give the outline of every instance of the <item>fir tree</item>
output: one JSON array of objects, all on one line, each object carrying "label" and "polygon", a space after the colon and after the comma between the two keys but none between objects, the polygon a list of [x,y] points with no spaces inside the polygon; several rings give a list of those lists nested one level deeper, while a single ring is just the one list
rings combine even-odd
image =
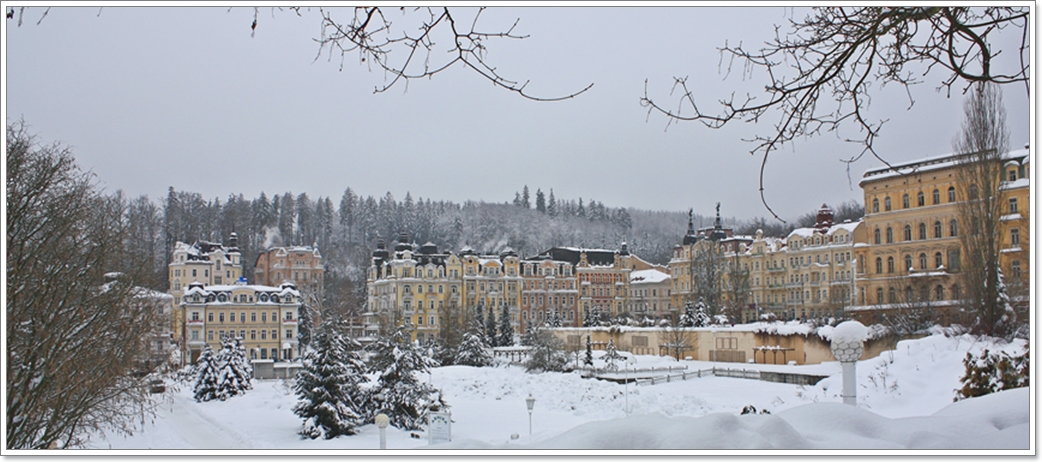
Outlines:
[{"label": "fir tree", "polygon": [[247,359],[247,354],[240,339],[227,338],[222,345],[222,349],[216,356],[216,362],[219,366],[217,396],[221,400],[242,394],[247,390],[252,389],[252,368]]},{"label": "fir tree", "polygon": [[461,365],[477,367],[486,367],[493,365],[493,359],[489,354],[489,345],[484,340],[483,335],[473,332],[467,332],[464,337],[454,361],[456,365]]},{"label": "fir tree", "polygon": [[306,304],[301,304],[298,310],[298,354],[302,354],[311,341],[312,333],[312,317],[310,307]]},{"label": "fir tree", "polygon": [[526,321],[526,327],[524,335],[521,338],[521,346],[535,346],[535,340],[538,334],[538,330],[533,324],[530,319],[529,321]]},{"label": "fir tree", "polygon": [[557,203],[554,196],[553,190],[551,188],[549,195],[546,211],[550,217],[557,217]]},{"label": "fir tree", "polygon": [[496,322],[494,310],[492,305],[489,305],[487,309],[487,315],[484,328],[488,344],[493,347],[498,346],[498,338],[496,334]]},{"label": "fir tree", "polygon": [[593,327],[595,324],[594,320],[591,316],[591,312],[588,306],[584,308],[584,312],[583,316],[582,327]]},{"label": "fir tree", "polygon": [[694,327],[703,327],[707,326],[710,322],[710,318],[707,312],[707,307],[705,301],[700,299],[696,306],[696,310],[694,318]]},{"label": "fir tree", "polygon": [[511,325],[511,318],[508,305],[504,304],[501,311],[499,321],[499,333],[497,345],[501,347],[510,346],[514,345],[513,335],[514,333],[513,328]]},{"label": "fir tree", "polygon": [[587,366],[593,366],[592,345],[591,341],[591,337],[588,333],[586,340],[586,348],[585,355],[583,360],[583,364]]},{"label": "fir tree", "polygon": [[541,189],[537,189],[536,196],[536,210],[542,213],[546,213],[546,207],[545,198],[543,193]]},{"label": "fir tree", "polygon": [[613,339],[609,339],[605,353],[602,357],[606,364],[605,368],[609,370],[618,370],[617,362],[624,359],[618,352]]},{"label": "fir tree", "polygon": [[678,327],[686,328],[689,327],[695,327],[695,314],[693,306],[689,301],[685,305],[685,310],[681,315],[678,322]]},{"label": "fir tree", "polygon": [[483,333],[485,326],[484,305],[479,303],[475,310],[476,314],[473,319],[474,323],[473,329]]},{"label": "fir tree", "polygon": [[370,395],[374,406],[374,413],[383,413],[390,417],[390,425],[403,430],[418,430],[425,424],[428,413],[434,408],[447,408],[439,390],[417,379],[416,374],[428,372],[430,367],[437,367],[437,361],[425,354],[425,350],[412,344],[404,327],[398,327],[386,341],[381,342],[376,356],[383,359],[378,363],[387,365],[379,370],[370,366],[370,372],[378,374],[377,383]]},{"label": "fir tree", "polygon": [[220,367],[215,357],[212,347],[207,344],[196,363],[196,381],[194,387],[194,399],[198,402],[204,402],[218,399],[218,387]]},{"label": "fir tree", "polygon": [[578,207],[575,215],[581,218],[585,218],[586,216],[586,211],[583,205],[583,203],[582,198],[579,198]]},{"label": "fir tree", "polygon": [[364,377],[365,366],[359,353],[361,346],[355,341],[345,337],[327,323],[320,327],[311,346],[304,355],[302,370],[298,373],[294,388],[298,401],[292,412],[305,420],[299,433],[304,437],[315,439],[321,436],[327,440],[340,435],[352,435],[357,433],[357,427],[366,424],[372,411],[366,407],[366,395],[361,387]]},{"label": "fir tree", "polygon": [[540,330],[534,335],[532,349],[528,361],[525,363],[526,371],[531,372],[557,372],[564,371],[567,365],[568,358],[563,350],[564,342],[548,331]]},{"label": "fir tree", "polygon": [[527,185],[524,185],[521,200],[521,206],[526,209],[531,209],[530,195],[529,190]]}]

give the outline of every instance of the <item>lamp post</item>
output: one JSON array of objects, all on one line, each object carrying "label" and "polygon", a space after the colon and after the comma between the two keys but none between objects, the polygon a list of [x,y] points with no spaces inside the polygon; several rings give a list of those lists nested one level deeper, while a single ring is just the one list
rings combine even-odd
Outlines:
[{"label": "lamp post", "polygon": [[534,407],[535,399],[530,393],[526,400],[526,403],[529,414],[529,423],[530,437],[532,434],[532,412]]},{"label": "lamp post", "polygon": [[635,358],[630,357],[625,360],[625,376],[624,380],[625,386],[625,411],[628,416],[630,409],[628,403],[628,369],[630,364],[633,363],[635,364]]},{"label": "lamp post", "polygon": [[386,449],[386,428],[389,423],[389,417],[385,414],[381,413],[376,415],[374,419],[376,424],[379,428],[380,440],[380,449]]},{"label": "lamp post", "polygon": [[842,397],[844,404],[856,405],[856,363],[863,353],[864,341],[867,335],[867,330],[864,325],[857,321],[847,321],[840,324],[833,330],[830,348],[835,358],[841,363],[843,379]]}]

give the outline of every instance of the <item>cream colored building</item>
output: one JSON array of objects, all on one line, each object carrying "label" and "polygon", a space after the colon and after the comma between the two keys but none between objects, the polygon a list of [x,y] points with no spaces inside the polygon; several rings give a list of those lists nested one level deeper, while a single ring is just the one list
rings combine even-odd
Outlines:
[{"label": "cream colored building", "polygon": [[229,235],[229,246],[226,247],[218,243],[199,241],[191,245],[181,242],[176,243],[171,256],[171,262],[168,266],[169,293],[172,297],[171,302],[171,332],[181,351],[183,361],[188,360],[189,350],[187,343],[188,335],[183,312],[180,308],[182,304],[185,291],[192,284],[204,286],[234,284],[239,282],[243,275],[242,270],[241,254],[237,246],[237,236],[234,232]]}]

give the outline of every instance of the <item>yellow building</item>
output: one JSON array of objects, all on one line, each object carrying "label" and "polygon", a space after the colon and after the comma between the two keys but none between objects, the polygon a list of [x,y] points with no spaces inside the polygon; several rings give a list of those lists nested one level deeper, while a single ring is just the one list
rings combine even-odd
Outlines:
[{"label": "yellow building", "polygon": [[[964,250],[959,234],[971,231],[960,219],[959,204],[968,199],[970,186],[961,181],[958,155],[944,155],[867,171],[859,183],[863,190],[866,208],[864,221],[869,243],[857,247],[857,305],[850,310],[861,322],[880,323],[885,313],[913,300],[929,303],[941,312],[943,324],[966,322],[954,308],[965,293],[959,282]],[[1008,207],[1017,209],[1003,217],[1003,250],[1000,258],[1003,269],[1010,274],[1017,273],[1025,281],[1028,258],[1026,247],[1014,245],[1026,245],[1022,238],[1028,235],[1028,221],[1024,213],[1029,200],[1028,163],[1028,150],[1012,151],[1006,155],[1006,170],[1002,188],[1009,200]]]},{"label": "yellow building", "polygon": [[217,243],[199,241],[191,245],[181,242],[175,244],[168,269],[169,293],[172,297],[171,302],[171,315],[172,334],[180,346],[183,361],[188,360],[189,349],[186,341],[188,335],[181,306],[185,290],[190,284],[213,285],[235,284],[242,278],[242,268],[241,255],[237,246],[237,234],[233,232],[229,237],[229,247]]},{"label": "yellow building", "polygon": [[509,314],[510,324],[516,334],[519,329],[519,308],[522,304],[522,290],[523,284],[520,259],[515,252],[508,247],[498,255],[479,255],[472,248],[464,247],[459,256],[462,266],[462,277],[464,292],[463,304],[464,312],[471,316],[475,316],[478,309],[482,311],[482,315],[487,319],[490,309],[497,320],[497,329],[499,325],[498,320],[505,308]]},{"label": "yellow building", "polygon": [[183,357],[193,363],[207,345],[219,351],[223,340],[230,338],[240,338],[251,359],[269,359],[290,360],[299,357],[297,321],[301,302],[300,294],[292,283],[285,283],[278,287],[258,285],[248,285],[241,280],[231,285],[207,285],[197,282],[190,283],[183,292],[177,311],[186,322],[181,338],[186,352]]},{"label": "yellow building", "polygon": [[1027,300],[1030,277],[1030,253],[1029,244],[1030,232],[1030,158],[1026,150],[1012,153],[1005,162],[1003,170],[1004,180],[1002,188],[1006,196],[1001,221],[1002,242],[1001,247],[1000,260],[1005,280],[1013,297]]}]

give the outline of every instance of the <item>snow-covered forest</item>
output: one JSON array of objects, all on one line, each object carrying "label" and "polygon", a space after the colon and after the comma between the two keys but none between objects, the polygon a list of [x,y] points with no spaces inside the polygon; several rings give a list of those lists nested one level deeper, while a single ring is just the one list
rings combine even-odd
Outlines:
[{"label": "snow-covered forest", "polygon": [[[402,231],[409,233],[409,240],[419,243],[433,242],[442,249],[458,250],[467,245],[481,252],[497,252],[509,246],[523,256],[534,255],[555,245],[615,249],[625,241],[631,252],[651,262],[665,264],[687,228],[686,211],[656,211],[627,208],[615,208],[591,198],[558,198],[539,189],[531,195],[526,185],[513,199],[495,203],[468,201],[462,204],[406,195],[401,201],[388,192],[381,196],[361,196],[348,187],[339,199],[287,192],[270,196],[263,192],[252,200],[239,193],[208,200],[198,193],[169,189],[166,197],[157,203],[145,196],[127,201],[127,216],[132,230],[126,250],[154,262],[152,289],[167,290],[166,268],[176,241],[191,243],[198,240],[226,243],[231,232],[237,233],[246,276],[251,274],[258,252],[274,246],[317,245],[327,270],[326,293],[335,306],[354,305],[349,299],[364,282],[364,270],[377,239],[395,240]],[[814,216],[811,210],[806,215],[782,224],[776,220],[723,218],[724,226],[733,227],[738,234],[752,234],[759,228],[769,235],[783,236],[797,226],[812,226]],[[837,206],[837,220],[861,217],[861,206],[853,202]],[[695,227],[710,226],[714,217],[697,213],[693,215]]]}]

